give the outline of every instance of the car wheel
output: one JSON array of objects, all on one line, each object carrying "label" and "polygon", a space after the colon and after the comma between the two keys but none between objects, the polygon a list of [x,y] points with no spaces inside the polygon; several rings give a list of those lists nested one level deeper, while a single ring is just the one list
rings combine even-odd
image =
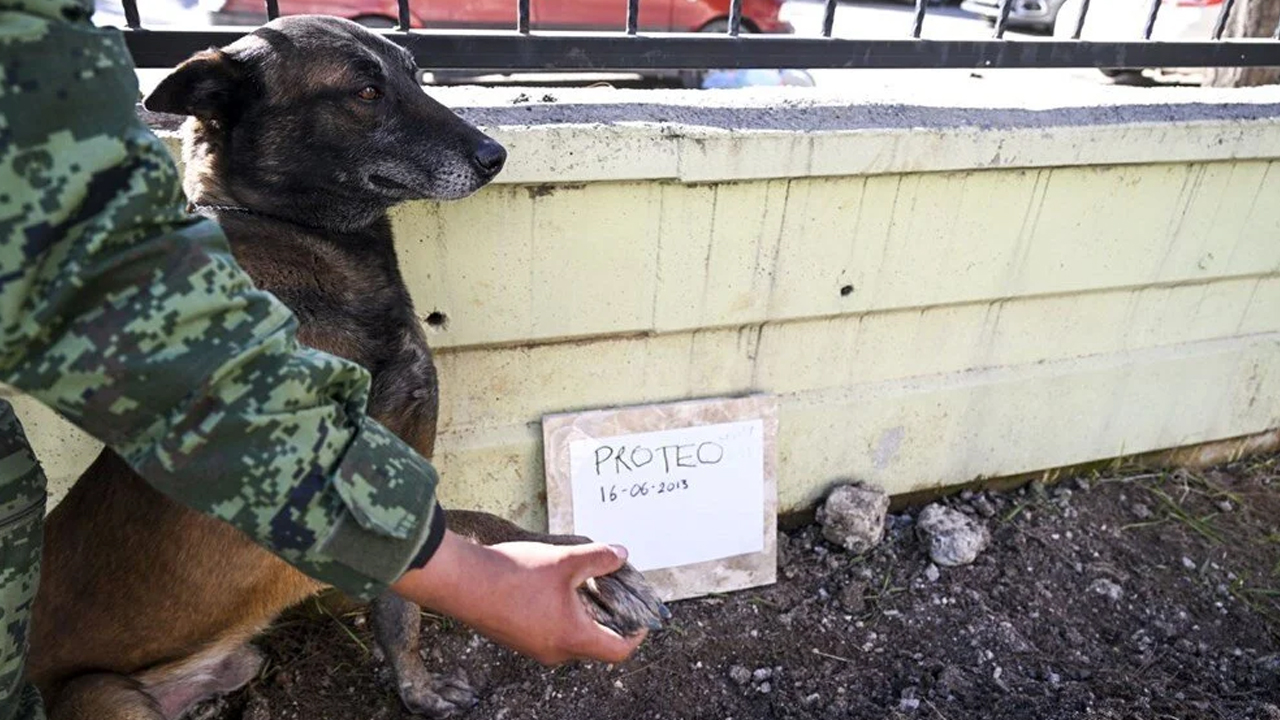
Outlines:
[{"label": "car wheel", "polygon": [[[687,89],[701,89],[703,83],[709,70],[683,70],[678,72],[681,86]],[[703,33],[710,33],[727,34],[729,29],[729,22],[726,18],[711,21],[698,30]],[[755,32],[744,19],[740,27],[740,33],[750,33]]]},{"label": "car wheel", "polygon": [[375,29],[390,29],[398,26],[398,22],[390,18],[383,16],[361,16],[354,18],[355,22],[365,27]]},{"label": "car wheel", "polygon": [[1108,68],[1099,68],[1099,72],[1111,79],[1117,84],[1132,85],[1144,83],[1144,77],[1141,69]]}]

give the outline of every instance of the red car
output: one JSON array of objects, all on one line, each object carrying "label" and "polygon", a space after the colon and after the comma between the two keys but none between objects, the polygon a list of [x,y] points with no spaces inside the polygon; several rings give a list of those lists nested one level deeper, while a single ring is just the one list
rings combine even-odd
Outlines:
[{"label": "red car", "polygon": [[[413,28],[515,29],[516,21],[516,0],[418,0],[410,3]],[[625,0],[531,0],[531,24],[534,29],[555,30],[620,30],[625,27],[626,5]],[[639,22],[641,31],[672,32],[725,31],[731,0],[641,0]],[[278,0],[281,14],[325,14],[347,18],[374,27],[394,27],[398,13],[396,0]],[[216,25],[262,24],[267,19],[263,0],[202,0],[200,4],[212,10],[211,21]],[[790,33],[793,26],[778,18],[782,0],[743,0],[743,32]]]}]

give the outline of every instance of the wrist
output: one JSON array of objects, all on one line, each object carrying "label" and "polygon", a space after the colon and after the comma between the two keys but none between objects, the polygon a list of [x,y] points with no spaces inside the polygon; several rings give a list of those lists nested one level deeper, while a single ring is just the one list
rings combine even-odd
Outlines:
[{"label": "wrist", "polygon": [[419,568],[409,570],[390,587],[401,596],[419,605],[449,615],[465,622],[477,612],[484,596],[493,592],[494,586],[504,572],[500,554],[484,546],[473,543],[446,529],[434,553],[426,564]]},{"label": "wrist", "polygon": [[410,562],[406,572],[423,568],[440,547],[447,529],[446,524],[445,513],[438,503],[434,507],[428,520],[428,534],[418,552]]}]

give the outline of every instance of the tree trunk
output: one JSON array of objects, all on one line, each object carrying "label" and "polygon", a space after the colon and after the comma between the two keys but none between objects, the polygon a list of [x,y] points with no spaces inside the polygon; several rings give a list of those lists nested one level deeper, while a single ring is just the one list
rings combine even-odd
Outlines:
[{"label": "tree trunk", "polygon": [[[1271,37],[1280,21],[1280,0],[1236,0],[1224,34],[1231,37]],[[1236,87],[1275,84],[1280,83],[1280,67],[1256,67],[1252,68],[1208,68],[1203,85],[1217,87]]]}]

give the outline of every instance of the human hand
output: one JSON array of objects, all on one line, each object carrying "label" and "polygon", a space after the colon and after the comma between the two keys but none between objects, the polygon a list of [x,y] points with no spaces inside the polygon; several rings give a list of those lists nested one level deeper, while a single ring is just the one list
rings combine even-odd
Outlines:
[{"label": "human hand", "polygon": [[549,665],[576,659],[591,659],[618,663],[632,654],[648,634],[643,631],[633,637],[623,637],[592,620],[577,589],[588,579],[614,572],[626,562],[625,548],[595,543],[565,546],[519,541],[490,546],[476,545],[447,530],[440,547],[424,567],[407,573],[391,588],[410,601],[458,619],[494,641]]}]

